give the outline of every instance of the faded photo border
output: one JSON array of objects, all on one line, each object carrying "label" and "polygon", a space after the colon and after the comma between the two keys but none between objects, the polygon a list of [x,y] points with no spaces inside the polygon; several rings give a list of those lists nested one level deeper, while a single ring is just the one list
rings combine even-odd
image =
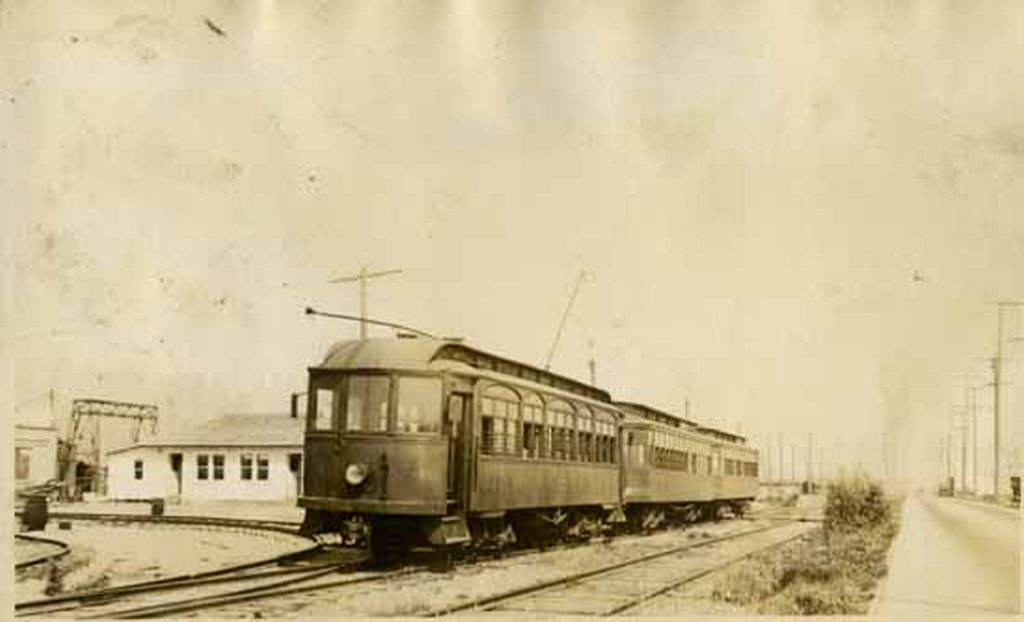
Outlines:
[{"label": "faded photo border", "polygon": [[[289,394],[306,390],[306,373],[336,340],[356,338],[357,325],[303,315],[306,307],[371,316],[452,338],[583,381],[589,376],[623,400],[651,403],[747,438],[797,480],[797,450],[821,454],[803,473],[863,471],[913,490],[937,487],[956,441],[967,463],[964,384],[984,386],[995,330],[994,302],[1024,300],[1024,7],[1018,2],[870,2],[525,1],[153,2],[43,2],[0,3],[0,406],[12,418],[54,415],[21,408],[27,397],[55,389],[58,432],[74,398],[93,396],[159,405],[162,430],[186,429],[218,413],[287,412]],[[1007,375],[1002,445],[985,429],[971,450],[983,493],[998,461],[995,495],[1024,467],[1023,364],[1024,319],[1011,315],[998,336]],[[4,435],[5,539],[13,543],[14,435]],[[340,281],[367,269],[397,274],[360,289]],[[1018,611],[1024,611],[1024,523],[1018,519]],[[5,592],[14,603],[14,564],[4,564]]]}]

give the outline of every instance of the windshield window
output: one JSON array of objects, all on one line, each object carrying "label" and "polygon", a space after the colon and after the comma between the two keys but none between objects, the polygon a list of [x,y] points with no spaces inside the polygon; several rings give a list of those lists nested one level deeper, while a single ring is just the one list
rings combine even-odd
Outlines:
[{"label": "windshield window", "polygon": [[396,424],[398,433],[436,433],[440,432],[441,416],[441,380],[437,378],[415,377],[403,377],[399,379],[398,404]]},{"label": "windshield window", "polygon": [[387,431],[388,406],[389,402],[390,380],[387,376],[361,376],[355,375],[349,377],[345,420],[346,424],[345,431]]}]

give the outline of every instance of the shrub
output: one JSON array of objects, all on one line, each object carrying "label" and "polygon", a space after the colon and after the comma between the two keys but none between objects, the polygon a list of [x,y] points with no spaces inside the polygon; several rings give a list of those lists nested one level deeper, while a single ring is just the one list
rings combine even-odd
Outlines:
[{"label": "shrub", "polygon": [[795,615],[857,614],[866,611],[877,582],[886,572],[886,554],[897,529],[897,504],[885,497],[881,485],[862,477],[854,477],[831,483],[828,488],[823,528],[789,545],[754,557],[738,565],[717,582],[712,591],[712,598],[749,607],[764,613]]},{"label": "shrub", "polygon": [[885,496],[881,484],[862,476],[851,476],[828,483],[824,520],[824,526],[827,533],[887,525],[892,519],[892,506]]}]

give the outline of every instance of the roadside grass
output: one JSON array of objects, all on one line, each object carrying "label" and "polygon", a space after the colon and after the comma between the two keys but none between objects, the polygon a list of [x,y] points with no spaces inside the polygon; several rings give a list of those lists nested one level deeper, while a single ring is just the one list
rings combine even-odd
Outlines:
[{"label": "roadside grass", "polygon": [[887,552],[898,529],[899,502],[884,495],[881,485],[862,476],[834,480],[828,487],[823,526],[794,542],[751,558],[737,565],[719,579],[712,590],[712,598],[763,613],[790,615],[865,614],[879,580],[885,576]]}]

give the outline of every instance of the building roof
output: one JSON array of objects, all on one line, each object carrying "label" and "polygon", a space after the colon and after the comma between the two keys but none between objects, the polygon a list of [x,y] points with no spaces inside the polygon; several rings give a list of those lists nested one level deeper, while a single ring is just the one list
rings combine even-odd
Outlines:
[{"label": "building roof", "polygon": [[277,446],[302,446],[305,420],[301,417],[294,418],[287,414],[228,414],[195,426],[189,429],[154,437],[134,445],[109,451],[108,454],[115,453],[139,447],[230,447]]}]

